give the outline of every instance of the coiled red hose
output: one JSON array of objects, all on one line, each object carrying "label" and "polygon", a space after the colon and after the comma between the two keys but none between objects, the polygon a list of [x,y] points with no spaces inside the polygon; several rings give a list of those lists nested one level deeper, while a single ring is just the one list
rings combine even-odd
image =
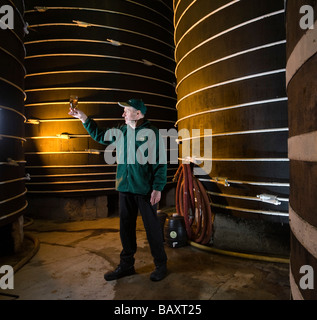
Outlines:
[{"label": "coiled red hose", "polygon": [[214,219],[214,214],[212,213],[208,196],[201,182],[193,175],[190,164],[181,164],[178,169],[174,177],[174,181],[178,180],[176,190],[176,210],[178,214],[184,217],[185,225],[188,238],[189,239],[197,243],[206,244],[210,241],[212,234]]}]

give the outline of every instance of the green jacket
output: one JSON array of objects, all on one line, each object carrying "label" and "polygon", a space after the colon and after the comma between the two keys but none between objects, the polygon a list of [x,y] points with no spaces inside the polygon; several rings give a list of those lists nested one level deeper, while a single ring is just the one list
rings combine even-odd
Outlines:
[{"label": "green jacket", "polygon": [[84,124],[85,128],[91,137],[96,141],[107,146],[105,153],[105,159],[107,163],[114,163],[111,158],[113,149],[116,148],[117,173],[116,174],[116,190],[123,192],[128,192],[145,195],[150,194],[152,190],[162,191],[166,184],[167,176],[167,167],[166,154],[164,142],[157,128],[150,123],[147,119],[139,126],[134,129],[126,125],[122,125],[112,128],[99,128],[94,120],[88,117]]}]

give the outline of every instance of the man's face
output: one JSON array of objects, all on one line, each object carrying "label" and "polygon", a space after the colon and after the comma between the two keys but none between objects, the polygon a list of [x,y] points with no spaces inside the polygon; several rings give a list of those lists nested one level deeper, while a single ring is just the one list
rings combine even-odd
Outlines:
[{"label": "man's face", "polygon": [[122,115],[122,117],[124,117],[126,125],[127,124],[131,122],[129,121],[138,120],[139,117],[138,110],[137,110],[132,107],[124,107],[124,111]]}]

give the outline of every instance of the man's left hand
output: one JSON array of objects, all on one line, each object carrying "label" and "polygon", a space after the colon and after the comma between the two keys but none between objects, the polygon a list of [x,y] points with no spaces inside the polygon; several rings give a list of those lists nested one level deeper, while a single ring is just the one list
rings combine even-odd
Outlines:
[{"label": "man's left hand", "polygon": [[150,202],[152,206],[153,206],[159,202],[161,198],[161,191],[153,190],[151,194],[151,197]]}]

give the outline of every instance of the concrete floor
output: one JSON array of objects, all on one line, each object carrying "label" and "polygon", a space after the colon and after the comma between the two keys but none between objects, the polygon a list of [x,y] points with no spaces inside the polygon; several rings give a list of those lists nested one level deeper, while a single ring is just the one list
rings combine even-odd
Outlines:
[{"label": "concrete floor", "polygon": [[[18,296],[18,300],[128,300],[279,300],[290,300],[289,273],[288,265],[230,257],[203,251],[191,246],[173,249],[166,245],[166,250],[168,257],[168,276],[160,282],[151,282],[149,276],[154,268],[142,221],[139,217],[137,227],[138,250],[136,256],[136,270],[137,274],[111,282],[106,282],[103,277],[104,273],[115,268],[118,264],[121,247],[119,235],[119,221],[117,217],[89,221],[61,222],[46,220],[36,220],[25,229],[40,240],[40,248],[36,255],[14,275],[14,290],[0,290],[0,292]],[[0,264],[10,263],[10,257],[5,261],[0,259]],[[13,297],[4,296],[0,294],[0,299],[13,299]]]}]

